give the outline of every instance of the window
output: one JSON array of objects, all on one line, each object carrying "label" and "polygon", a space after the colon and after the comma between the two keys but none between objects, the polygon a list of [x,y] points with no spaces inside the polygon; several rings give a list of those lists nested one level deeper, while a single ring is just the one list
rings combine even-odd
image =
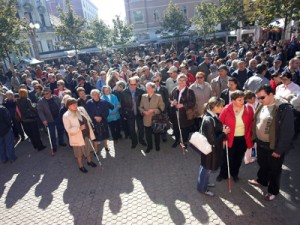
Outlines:
[{"label": "window", "polygon": [[43,52],[43,50],[42,46],[41,41],[37,41],[37,45],[38,45],[39,52]]},{"label": "window", "polygon": [[157,23],[160,19],[160,16],[158,10],[154,10],[153,15],[155,23],[156,21]]},{"label": "window", "polygon": [[46,26],[45,21],[44,15],[42,14],[40,14],[41,21],[42,27],[45,27]]},{"label": "window", "polygon": [[49,51],[53,51],[54,49],[52,40],[47,40],[47,44],[48,48]]},{"label": "window", "polygon": [[144,12],[141,10],[137,10],[133,12],[132,11],[132,15],[134,23],[144,23]]},{"label": "window", "polygon": [[24,12],[24,16],[28,21],[33,22],[32,14],[29,12]]},{"label": "window", "polygon": [[187,10],[186,6],[183,6],[182,9],[182,11],[185,17],[187,17]]}]

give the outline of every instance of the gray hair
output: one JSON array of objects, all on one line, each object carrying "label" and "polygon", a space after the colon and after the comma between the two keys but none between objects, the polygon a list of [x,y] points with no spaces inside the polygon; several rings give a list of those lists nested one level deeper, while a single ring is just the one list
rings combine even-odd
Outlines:
[{"label": "gray hair", "polygon": [[104,89],[107,88],[109,91],[110,94],[111,92],[112,91],[110,86],[109,85],[105,85],[101,88],[101,92],[104,93]]},{"label": "gray hair", "polygon": [[146,84],[146,88],[150,87],[149,86],[153,89],[155,89],[155,84],[153,82],[149,82]]},{"label": "gray hair", "polygon": [[95,94],[99,94],[97,95],[101,96],[101,94],[99,90],[97,89],[92,89],[90,93],[91,97],[92,96]]}]

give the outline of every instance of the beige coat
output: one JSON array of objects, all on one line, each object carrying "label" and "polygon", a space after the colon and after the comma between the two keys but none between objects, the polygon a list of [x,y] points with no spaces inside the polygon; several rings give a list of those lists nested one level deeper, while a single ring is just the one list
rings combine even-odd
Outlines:
[{"label": "beige coat", "polygon": [[152,118],[154,114],[147,116],[142,113],[150,109],[154,109],[155,113],[154,111],[155,114],[159,114],[165,109],[165,105],[163,101],[162,96],[158,94],[153,94],[150,101],[149,100],[149,95],[147,94],[143,94],[141,100],[139,108],[140,113],[143,115],[143,120],[144,126],[148,127],[152,126]]},{"label": "beige coat", "polygon": [[[80,128],[80,124],[78,119],[76,115],[70,111],[68,110],[63,116],[63,123],[65,128],[67,132],[68,133],[70,146],[84,146],[85,144],[81,129]],[[78,107],[79,112],[80,110],[81,115],[85,117],[87,119],[88,123],[89,132],[90,136],[90,139],[94,141],[95,137],[92,127],[92,122],[89,116],[86,111],[83,107]]]}]

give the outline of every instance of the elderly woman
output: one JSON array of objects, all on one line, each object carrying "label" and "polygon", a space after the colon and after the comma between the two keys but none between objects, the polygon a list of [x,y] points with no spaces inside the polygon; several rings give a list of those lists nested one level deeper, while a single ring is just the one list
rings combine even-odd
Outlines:
[{"label": "elderly woman", "polygon": [[204,81],[205,78],[205,74],[202,72],[198,72],[196,75],[196,80],[190,87],[190,89],[194,91],[196,97],[197,111],[197,116],[195,120],[195,126],[196,130],[199,130],[201,123],[202,120],[201,117],[203,113],[203,108],[204,104],[208,102],[208,100],[212,97],[213,93],[212,92],[211,85],[207,82]]},{"label": "elderly woman", "polygon": [[[155,93],[155,85],[153,82],[149,82],[146,84],[146,88],[147,94],[143,94],[141,100],[139,107],[139,111],[143,116],[143,122],[145,130],[146,140],[147,144],[147,148],[145,152],[148,153],[152,150],[153,146],[152,137],[152,119],[153,115],[158,114],[160,114],[165,109],[165,105],[161,96],[161,95]],[[154,135],[156,152],[160,150],[160,135],[159,133],[155,133]]]},{"label": "elderly woman", "polygon": [[89,99],[91,99],[91,96],[86,94],[85,91],[86,90],[82,87],[78,87],[76,90],[77,93],[79,97],[77,100],[78,102],[77,101],[78,106],[81,106],[85,108],[86,110],[86,104]]},{"label": "elderly woman", "polygon": [[120,114],[119,110],[121,107],[121,105],[118,99],[115,95],[111,93],[111,88],[108,86],[104,86],[102,87],[102,91],[103,95],[100,98],[111,104],[115,107],[114,108],[109,110],[109,115],[107,118],[107,119],[111,133],[113,140],[116,141],[119,139],[123,138],[122,137],[120,133]]},{"label": "elderly woman", "polygon": [[91,78],[90,82],[93,87],[97,87],[96,86],[97,83],[100,78],[97,71],[96,70],[92,70],[90,72],[90,76]]},{"label": "elderly woman", "polygon": [[34,148],[40,151],[46,148],[43,144],[41,140],[41,139],[38,126],[38,114],[36,108],[34,108],[29,98],[28,97],[28,91],[24,89],[20,89],[19,92],[19,99],[17,99],[17,106],[16,110],[17,114],[20,119],[20,120],[25,132],[30,139],[32,144]]},{"label": "elderly woman", "polygon": [[98,143],[99,141],[103,142],[106,151],[109,151],[107,140],[109,138],[109,134],[107,118],[109,114],[109,109],[111,108],[108,102],[100,98],[101,94],[99,90],[98,89],[94,89],[91,91],[91,95],[92,99],[88,100],[86,104],[87,110],[88,113],[91,118],[94,125],[95,131],[95,135],[96,139],[94,141],[94,145],[97,155],[98,153]]},{"label": "elderly woman", "polygon": [[[195,95],[193,90],[188,89],[186,85],[187,77],[183,74],[179,74],[177,77],[178,86],[175,87],[171,93],[170,99],[171,101],[171,106],[170,119],[172,123],[175,137],[175,141],[172,147],[175,148],[180,144],[180,132],[182,135],[182,137],[185,147],[187,147],[188,138],[190,129],[194,124],[194,119],[188,119],[187,114],[187,110],[195,108],[196,100]],[[181,132],[178,130],[181,129]],[[177,117],[178,114],[178,119]],[[178,123],[179,120],[179,125]]]},{"label": "elderly woman", "polygon": [[220,114],[223,109],[224,105],[224,100],[216,97],[212,97],[205,105],[204,110],[203,124],[201,128],[201,132],[207,139],[208,143],[212,145],[212,152],[206,155],[201,152],[201,164],[199,170],[197,189],[199,192],[209,196],[214,196],[214,193],[209,190],[208,187],[214,187],[215,184],[209,183],[209,179],[211,172],[216,171],[220,167],[222,160],[223,140],[230,131],[229,127],[223,127],[222,122],[218,119],[218,114]]},{"label": "elderly woman", "polygon": [[115,72],[112,68],[110,69],[109,70],[107,74],[106,83],[106,84],[110,86],[113,90],[117,82],[118,81],[120,80],[119,75],[119,74],[116,70]]},{"label": "elderly woman", "polygon": [[[245,94],[241,91],[238,90],[230,94],[231,99],[231,103],[224,108],[220,115],[220,119],[222,123],[230,128],[230,132],[228,136],[229,160],[229,165],[230,173],[236,183],[239,179],[238,175],[242,160],[247,149],[253,147],[253,143],[251,138],[251,134],[253,123],[253,118],[254,114],[252,108],[244,105],[244,100]],[[224,154],[223,160],[219,176],[217,177],[217,181],[221,181],[223,179],[227,179],[228,175],[226,155]]]},{"label": "elderly woman", "polygon": [[238,84],[238,80],[236,78],[232,77],[231,76],[228,80],[228,88],[222,91],[221,94],[221,98],[225,101],[225,105],[227,105],[231,102],[231,98],[230,97],[231,93],[232,93],[238,90],[239,88]]},{"label": "elderly woman", "polygon": [[92,149],[90,140],[95,138],[91,123],[92,123],[91,119],[84,108],[77,106],[77,100],[73,98],[69,98],[66,103],[66,107],[68,110],[63,116],[63,123],[66,130],[68,134],[70,146],[73,148],[75,157],[77,158],[77,162],[79,167],[79,170],[84,173],[87,173],[88,171],[83,165],[82,160],[82,156],[85,156],[87,159],[87,164],[92,167],[96,167],[95,163],[91,161],[90,153]]},{"label": "elderly woman", "polygon": [[57,83],[57,87],[58,88],[54,89],[53,94],[57,96],[62,100],[64,91],[68,89],[65,88],[65,82],[62,80],[58,80]]}]

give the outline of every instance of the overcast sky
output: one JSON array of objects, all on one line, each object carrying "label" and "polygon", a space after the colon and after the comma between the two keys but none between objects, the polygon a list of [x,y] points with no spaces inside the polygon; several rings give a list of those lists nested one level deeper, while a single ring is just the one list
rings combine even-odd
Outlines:
[{"label": "overcast sky", "polygon": [[121,17],[121,19],[125,20],[125,13],[124,0],[91,0],[98,8],[99,9],[99,13],[98,14],[100,18],[104,20],[107,24],[112,25],[112,20],[115,16],[116,15],[120,15]]}]

